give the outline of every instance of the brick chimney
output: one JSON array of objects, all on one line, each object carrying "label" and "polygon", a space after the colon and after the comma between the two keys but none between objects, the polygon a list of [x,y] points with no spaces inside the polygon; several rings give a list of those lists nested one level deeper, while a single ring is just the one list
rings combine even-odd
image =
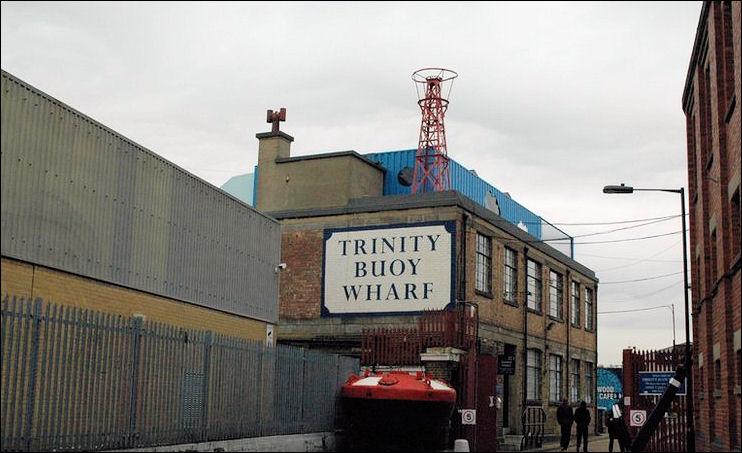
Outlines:
[{"label": "brick chimney", "polygon": [[277,181],[279,177],[276,160],[290,158],[290,146],[294,139],[293,137],[279,130],[279,122],[285,121],[286,115],[286,109],[282,108],[277,113],[272,110],[267,110],[267,122],[272,124],[272,130],[269,132],[259,133],[255,135],[259,142],[258,160],[256,209],[261,210],[265,209],[267,200],[270,196],[270,190],[271,182]]}]

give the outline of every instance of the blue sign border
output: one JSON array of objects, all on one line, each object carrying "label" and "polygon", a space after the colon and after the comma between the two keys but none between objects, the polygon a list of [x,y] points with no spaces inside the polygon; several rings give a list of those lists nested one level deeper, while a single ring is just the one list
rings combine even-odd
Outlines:
[{"label": "blue sign border", "polygon": [[[639,371],[639,395],[643,396],[658,395],[662,395],[669,384],[671,378],[675,375],[675,371]],[[653,379],[657,381],[665,382],[666,384],[662,391],[658,393],[647,391],[646,390],[648,382],[642,377],[652,375]],[[686,386],[687,378],[681,384],[675,396],[686,396]]]}]

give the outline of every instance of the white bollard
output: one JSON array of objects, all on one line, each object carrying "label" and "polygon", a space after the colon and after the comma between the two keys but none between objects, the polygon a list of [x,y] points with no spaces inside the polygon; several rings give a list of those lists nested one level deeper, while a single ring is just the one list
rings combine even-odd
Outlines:
[{"label": "white bollard", "polygon": [[456,439],[454,443],[454,452],[470,452],[468,440],[464,439]]}]

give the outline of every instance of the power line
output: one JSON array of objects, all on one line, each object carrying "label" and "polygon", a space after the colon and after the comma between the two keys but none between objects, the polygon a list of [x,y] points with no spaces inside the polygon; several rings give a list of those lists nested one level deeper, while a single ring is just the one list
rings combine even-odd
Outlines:
[{"label": "power line", "polygon": [[[591,233],[580,235],[570,236],[573,238],[585,237],[598,235],[603,234],[607,234],[619,231],[637,228],[666,221],[672,218],[662,218],[664,219],[656,220],[636,225],[598,232]],[[557,238],[553,239],[547,239],[544,241],[559,240],[565,240],[562,238]]]},{"label": "power line", "polygon": [[[683,231],[675,231],[675,232],[641,237],[624,239],[616,240],[598,241],[582,242],[574,242],[575,245],[593,244],[612,243],[625,242],[656,238],[661,237],[668,236],[681,233]],[[530,241],[533,242],[546,242],[544,241]]]},{"label": "power line", "polygon": [[[667,286],[651,292],[639,295],[630,296],[635,299],[639,299],[649,297],[674,287],[683,283],[682,279],[675,282]],[[635,300],[631,301],[611,301],[611,303],[628,303],[635,302]]]},{"label": "power line", "polygon": [[[632,223],[649,221],[665,219],[664,220],[681,217],[681,214],[667,216],[639,219],[621,221],[605,222],[581,222],[577,223],[557,222],[550,222],[544,219],[543,221],[551,225],[556,226],[587,226],[610,225],[614,225]],[[528,224],[540,224],[543,222],[531,221],[522,221],[523,223]]]},{"label": "power line", "polygon": [[[630,263],[600,270],[596,270],[596,272],[604,272],[622,268],[633,266],[639,263],[644,262],[651,261],[666,262],[670,262],[670,260],[653,260],[651,259],[677,246],[679,242],[675,242],[668,247],[663,249],[647,258],[634,260]],[[671,262],[679,262],[682,260],[674,260]]]},{"label": "power line", "polygon": [[610,284],[614,284],[627,283],[645,281],[657,279],[666,277],[679,274],[682,274],[682,271],[678,272],[667,274],[650,277],[639,279],[621,281],[607,282],[600,282],[601,285]]},{"label": "power line", "polygon": [[651,307],[639,309],[632,309],[613,311],[598,312],[599,315],[604,314],[626,313],[631,312],[635,312],[652,310],[662,308],[670,308],[670,305],[663,305],[659,306]]}]

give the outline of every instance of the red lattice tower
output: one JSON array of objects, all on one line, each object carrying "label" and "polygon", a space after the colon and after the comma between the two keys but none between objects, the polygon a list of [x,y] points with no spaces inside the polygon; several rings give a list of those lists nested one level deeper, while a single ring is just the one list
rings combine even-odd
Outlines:
[{"label": "red lattice tower", "polygon": [[412,78],[416,85],[419,99],[418,103],[422,111],[422,119],[413,177],[412,193],[450,190],[451,185],[444,124],[444,118],[449,101],[441,95],[447,90],[446,98],[450,93],[454,79],[459,75],[455,71],[439,68],[425,68],[412,73]]}]

